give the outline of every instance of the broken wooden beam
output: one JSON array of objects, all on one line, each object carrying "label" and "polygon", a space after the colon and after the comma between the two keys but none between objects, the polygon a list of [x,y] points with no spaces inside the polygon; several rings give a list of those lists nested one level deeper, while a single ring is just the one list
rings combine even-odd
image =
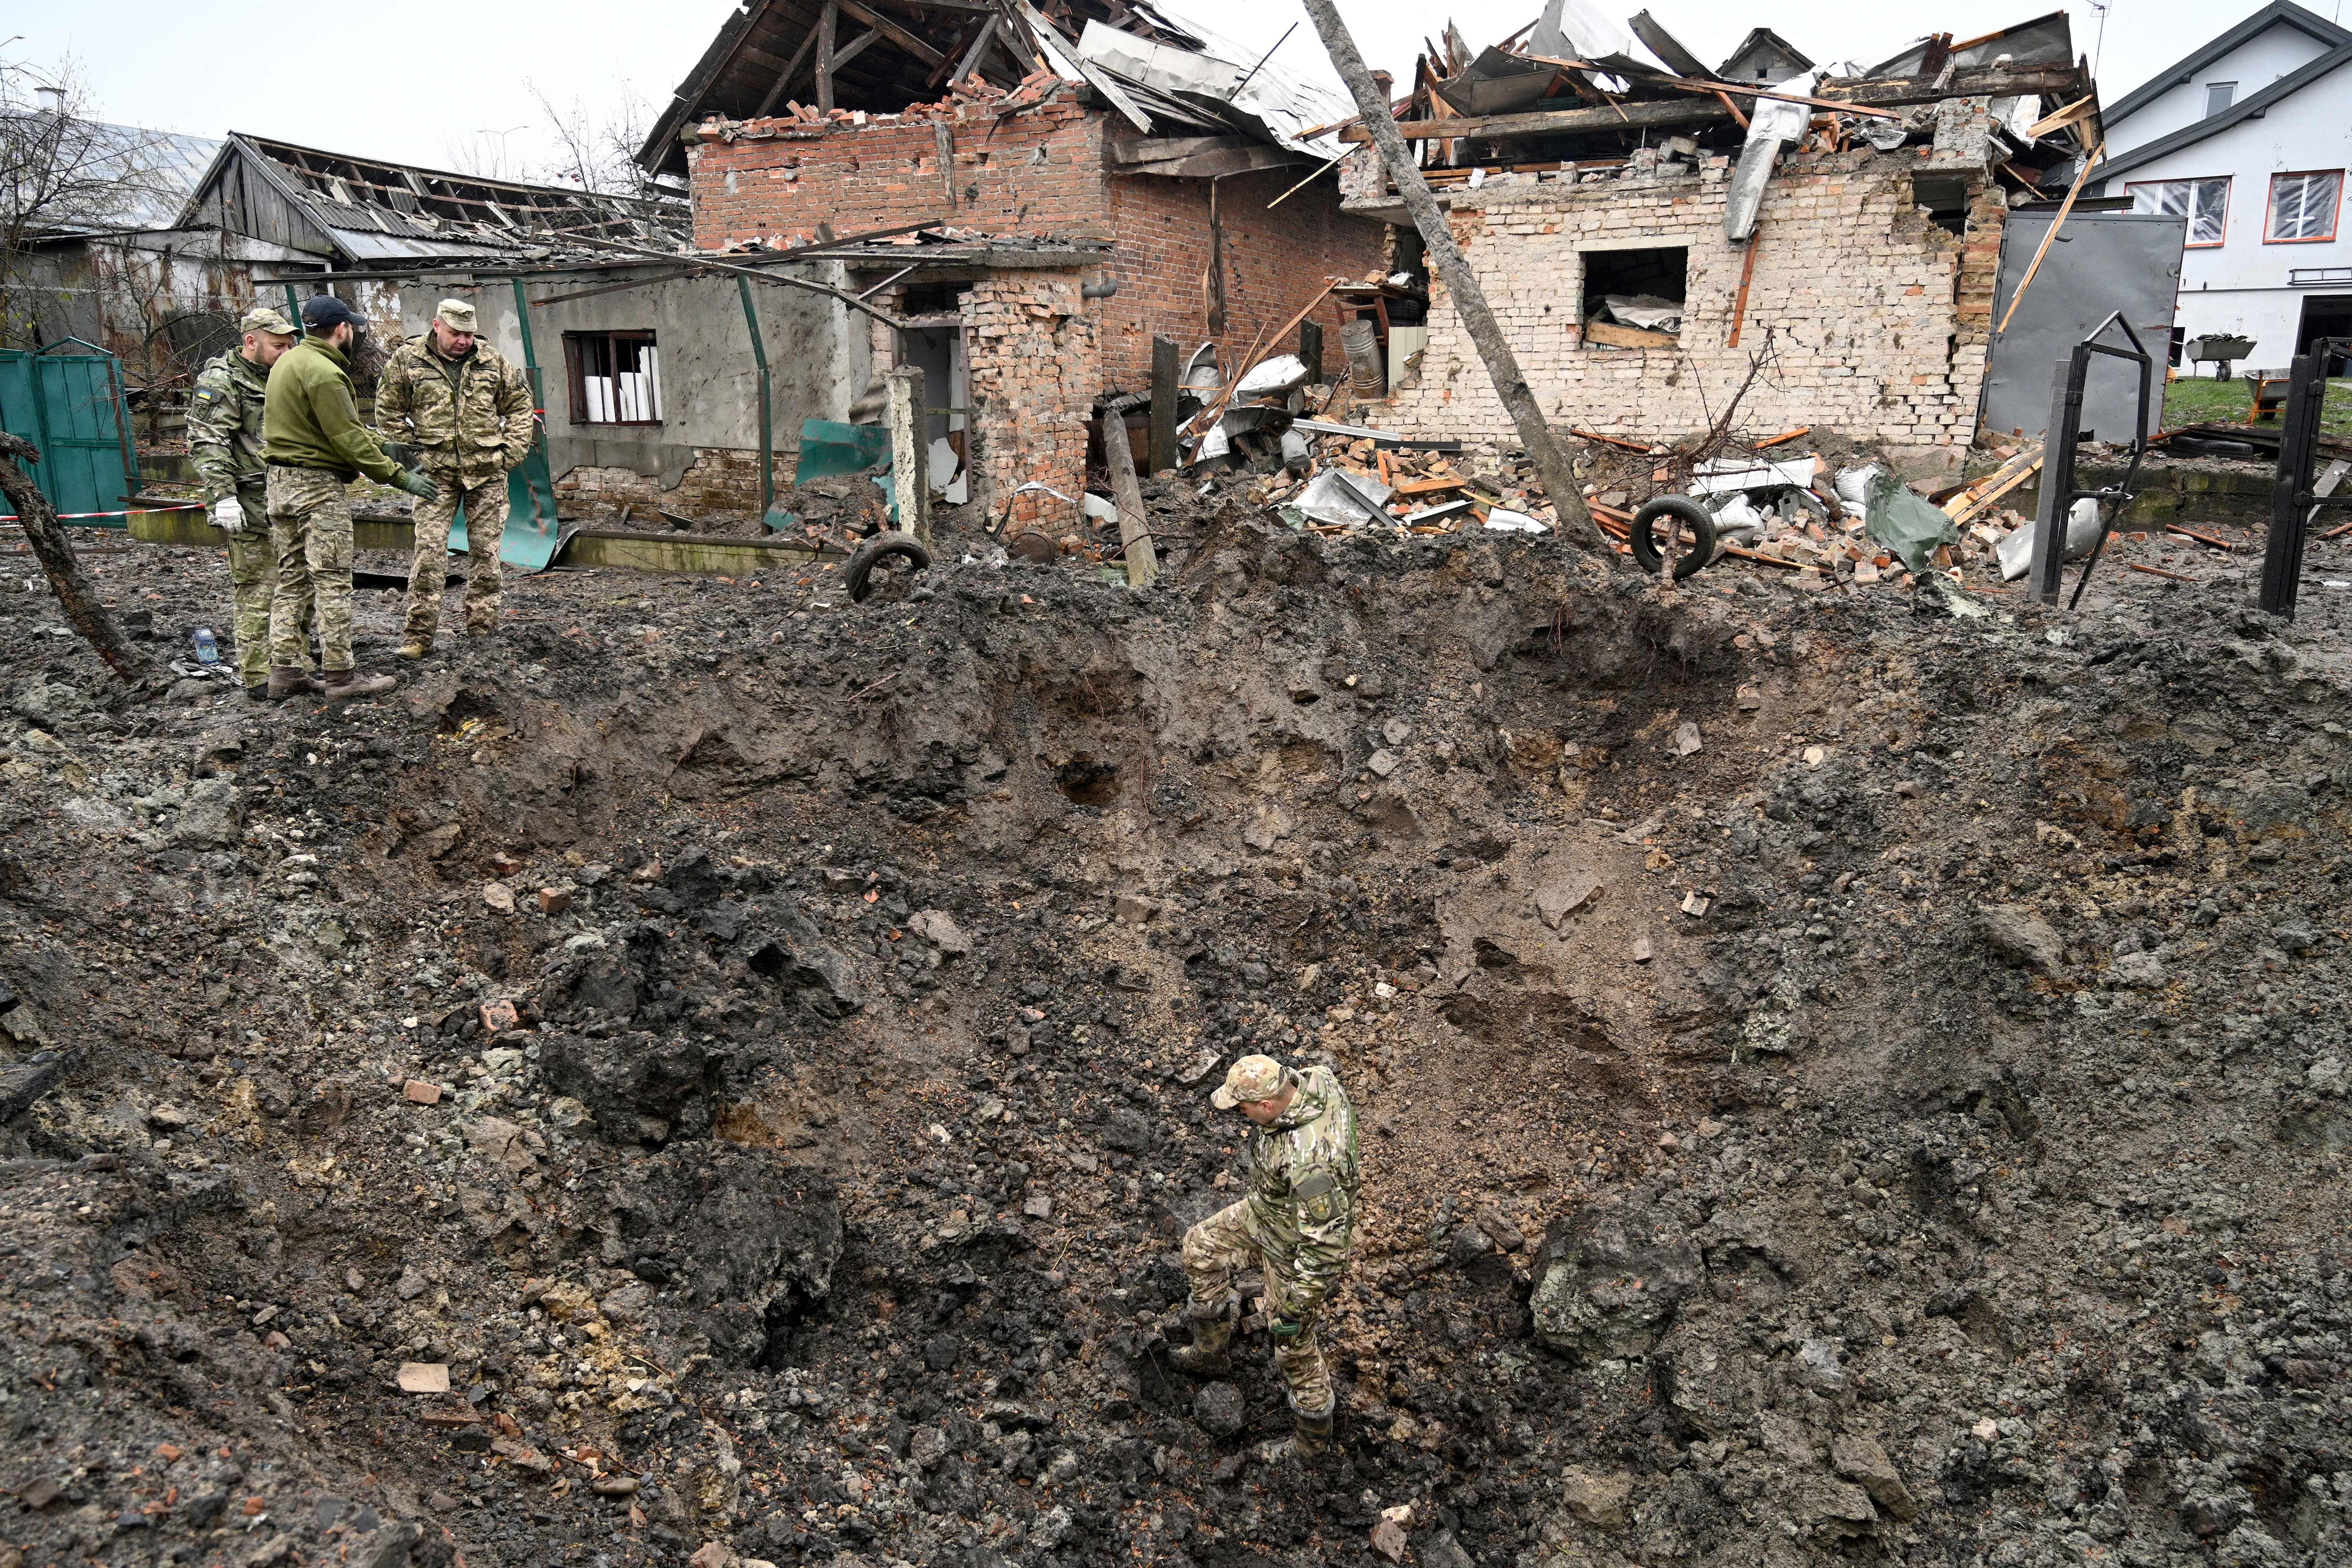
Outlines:
[{"label": "broken wooden beam", "polygon": [[868,8],[856,0],[840,0],[842,10],[878,32],[927,66],[937,67],[944,63],[946,57],[943,53],[897,22]]},{"label": "broken wooden beam", "polygon": [[1674,334],[1623,326],[1607,322],[1589,321],[1582,326],[1584,340],[1613,347],[1633,348],[1674,348],[1679,346],[1679,338]]},{"label": "broken wooden beam", "polygon": [[835,45],[838,28],[839,0],[825,0],[818,23],[815,64],[817,89],[817,107],[820,113],[829,115],[835,106]]},{"label": "broken wooden beam", "polygon": [[1108,407],[1101,415],[1102,444],[1112,495],[1116,506],[1127,578],[1130,588],[1149,587],[1160,575],[1156,553],[1142,498],[1123,411]]},{"label": "broken wooden beam", "polygon": [[2208,534],[2201,533],[2179,524],[2165,524],[2164,532],[2185,538],[2212,549],[2231,552],[2235,551],[2238,547],[2234,544]]},{"label": "broken wooden beam", "polygon": [[[1678,99],[1582,109],[1400,122],[1395,129],[1407,141],[1470,138],[1495,140],[1534,135],[1564,134],[1612,130],[1638,130],[1661,126],[1706,123],[1729,120],[1731,112],[1720,102]],[[1345,127],[1338,133],[1343,141],[1364,143],[1373,140],[1371,131],[1360,124]]]}]

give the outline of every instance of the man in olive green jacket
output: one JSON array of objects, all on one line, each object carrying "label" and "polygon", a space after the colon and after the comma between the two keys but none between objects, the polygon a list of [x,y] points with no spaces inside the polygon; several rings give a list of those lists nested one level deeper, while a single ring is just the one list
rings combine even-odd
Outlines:
[{"label": "man in olive green jacket", "polygon": [[[270,372],[263,414],[268,509],[278,570],[271,618],[269,697],[281,698],[304,691],[324,691],[331,700],[377,695],[396,685],[389,676],[357,676],[352,655],[352,524],[346,486],[362,475],[430,502],[438,493],[433,483],[394,464],[358,418],[347,353],[366,323],[357,311],[331,295],[320,295],[303,305],[304,340],[279,358]],[[302,634],[296,606],[314,603],[320,640],[320,678],[315,682],[302,673]]]},{"label": "man in olive green jacket", "polygon": [[[294,323],[271,307],[259,306],[242,316],[239,342],[206,363],[197,374],[186,417],[192,459],[199,476],[210,519],[226,537],[234,604],[235,658],[247,692],[257,698],[266,693],[275,565],[266,509],[263,420],[268,371],[296,340]],[[297,613],[306,650],[310,612],[306,604]]]},{"label": "man in olive green jacket", "polygon": [[1254,1261],[1261,1267],[1275,1361],[1288,1387],[1295,1437],[1269,1447],[1270,1457],[1318,1456],[1330,1445],[1337,1397],[1316,1332],[1319,1311],[1351,1254],[1360,1171],[1355,1113],[1332,1071],[1318,1065],[1301,1074],[1264,1055],[1250,1055],[1235,1062],[1211,1101],[1220,1110],[1238,1109],[1252,1122],[1248,1196],[1192,1227],[1182,1239],[1182,1258],[1190,1286],[1193,1343],[1170,1354],[1181,1370],[1218,1377],[1229,1372],[1234,1271]]},{"label": "man in olive green jacket", "polygon": [[535,402],[526,376],[481,337],[477,307],[461,299],[442,299],[425,332],[402,345],[391,356],[376,390],[376,425],[386,440],[414,445],[425,473],[440,489],[439,498],[415,508],[415,549],[405,608],[403,657],[420,658],[430,650],[437,628],[446,572],[448,535],[460,504],[467,518],[468,567],[465,605],[467,632],[477,637],[495,633],[500,592],[500,548],[509,509],[507,475],[529,455],[536,432]]}]

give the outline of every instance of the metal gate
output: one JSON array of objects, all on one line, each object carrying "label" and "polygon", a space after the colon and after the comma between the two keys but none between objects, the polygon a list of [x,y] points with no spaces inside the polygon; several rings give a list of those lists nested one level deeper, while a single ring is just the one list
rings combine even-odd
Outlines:
[{"label": "metal gate", "polygon": [[[1993,337],[1980,413],[1982,424],[2002,434],[2021,429],[2028,438],[2044,438],[2050,412],[2053,364],[2066,362],[2075,346],[2118,312],[2142,343],[2166,345],[2173,325],[2187,217],[2120,212],[2085,213],[2076,209],[2044,252],[2041,249],[2055,213],[2027,209],[2011,212],[2004,226],[1992,314],[1994,323],[2002,321],[2037,252],[2043,257],[2007,330]],[[2137,371],[2105,358],[2091,364],[2079,427],[2105,443],[2126,444],[2140,408]],[[2161,417],[2161,398],[2148,410],[2144,435],[2154,434]]]},{"label": "metal gate", "polygon": [[[58,513],[86,526],[124,527],[137,473],[119,359],[79,339],[68,339],[37,351],[0,350],[0,428],[35,444],[42,458],[33,476]],[[114,513],[110,517],[87,517],[92,513]]]}]

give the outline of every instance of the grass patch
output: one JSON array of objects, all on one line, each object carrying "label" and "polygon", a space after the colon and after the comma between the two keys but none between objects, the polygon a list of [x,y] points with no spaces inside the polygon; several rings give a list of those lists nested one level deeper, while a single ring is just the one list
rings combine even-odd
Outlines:
[{"label": "grass patch", "polygon": [[[2242,377],[2234,376],[2219,382],[2207,378],[2174,380],[2167,384],[2164,394],[2162,425],[2168,428],[2203,423],[2244,423],[2251,408],[2252,393]],[[2352,434],[2352,380],[2338,379],[2329,382],[2322,418],[2322,428],[2332,434]]]}]

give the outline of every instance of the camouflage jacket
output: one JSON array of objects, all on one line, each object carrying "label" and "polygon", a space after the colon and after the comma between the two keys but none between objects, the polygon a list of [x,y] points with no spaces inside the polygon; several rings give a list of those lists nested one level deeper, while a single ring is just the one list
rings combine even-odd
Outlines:
[{"label": "camouflage jacket", "polygon": [[207,506],[237,493],[240,486],[259,486],[264,481],[264,402],[268,382],[267,371],[245,359],[240,348],[234,348],[207,362],[198,373],[185,416],[192,456]]},{"label": "camouflage jacket", "polygon": [[1292,1106],[1272,1124],[1252,1130],[1248,1205],[1252,1220],[1273,1264],[1289,1273],[1297,1286],[1298,1311],[1311,1311],[1337,1281],[1350,1249],[1360,1176],[1356,1116],[1340,1085],[1328,1069],[1318,1066],[1300,1075],[1300,1090]]},{"label": "camouflage jacket", "polygon": [[377,384],[375,421],[385,440],[414,444],[428,475],[461,474],[475,481],[502,474],[521,463],[532,445],[535,422],[533,400],[526,376],[488,344],[479,340],[466,358],[452,362],[433,350],[428,330],[394,350]]}]

